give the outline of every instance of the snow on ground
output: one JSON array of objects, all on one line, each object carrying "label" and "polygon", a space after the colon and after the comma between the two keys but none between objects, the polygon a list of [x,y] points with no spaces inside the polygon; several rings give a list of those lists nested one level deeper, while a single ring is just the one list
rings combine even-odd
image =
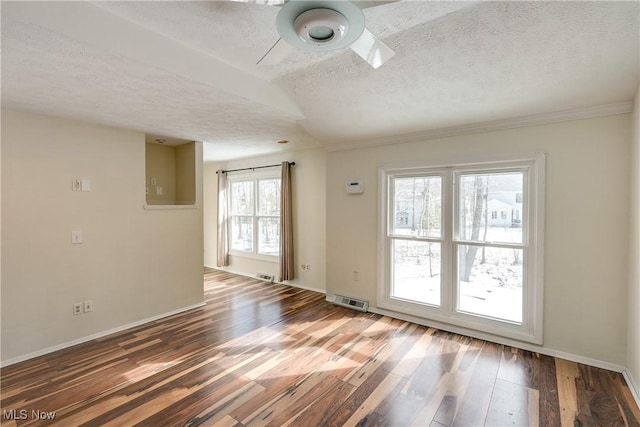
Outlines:
[{"label": "snow on ground", "polygon": [[[482,263],[482,250],[478,249],[469,281],[460,281],[459,290],[458,309],[465,312],[517,322],[522,322],[523,293],[522,266],[522,249],[486,247],[485,258]],[[427,254],[426,243],[408,242],[404,241],[396,247],[392,295],[394,297],[431,305],[440,305],[440,263],[439,250],[431,251],[431,275],[429,271],[429,258]],[[494,231],[493,236],[513,239],[515,234],[521,231],[518,229],[503,229]],[[461,245],[459,250],[465,250],[466,246]]]}]

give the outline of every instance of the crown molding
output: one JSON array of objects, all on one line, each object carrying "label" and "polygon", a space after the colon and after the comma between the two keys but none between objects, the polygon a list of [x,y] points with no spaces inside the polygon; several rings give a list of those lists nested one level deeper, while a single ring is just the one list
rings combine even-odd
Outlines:
[{"label": "crown molding", "polygon": [[525,116],[501,120],[442,128],[394,136],[342,142],[326,146],[326,150],[330,152],[413,142],[418,142],[461,135],[487,132],[576,120],[620,114],[629,113],[633,111],[633,100],[615,103],[562,111]]}]

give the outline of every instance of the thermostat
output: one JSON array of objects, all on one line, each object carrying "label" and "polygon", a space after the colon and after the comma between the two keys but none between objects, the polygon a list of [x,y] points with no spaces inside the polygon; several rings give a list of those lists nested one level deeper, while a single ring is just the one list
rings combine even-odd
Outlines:
[{"label": "thermostat", "polygon": [[363,193],[364,189],[364,184],[362,180],[351,180],[346,182],[346,192],[349,194],[359,194]]}]

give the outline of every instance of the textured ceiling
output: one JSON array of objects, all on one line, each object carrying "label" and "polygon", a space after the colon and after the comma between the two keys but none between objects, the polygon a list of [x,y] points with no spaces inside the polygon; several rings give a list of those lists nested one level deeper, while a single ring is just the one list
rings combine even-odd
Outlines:
[{"label": "textured ceiling", "polygon": [[[278,65],[255,65],[278,38],[275,23],[278,7],[237,2],[214,1],[114,2],[2,2],[2,106],[130,128],[156,135],[205,141],[208,160],[223,160],[273,152],[376,138],[599,105],[631,100],[640,78],[640,2],[450,2],[404,1],[364,9],[367,27],[397,53],[376,71],[349,49],[324,54],[291,50]],[[286,147],[275,143],[279,138],[292,141]]]}]

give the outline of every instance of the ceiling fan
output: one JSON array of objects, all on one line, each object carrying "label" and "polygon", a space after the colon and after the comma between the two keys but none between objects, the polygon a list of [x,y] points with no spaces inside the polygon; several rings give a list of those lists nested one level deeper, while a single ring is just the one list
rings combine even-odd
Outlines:
[{"label": "ceiling fan", "polygon": [[234,0],[242,2],[282,6],[276,18],[276,27],[280,37],[258,62],[258,64],[277,64],[289,53],[291,47],[305,50],[323,52],[341,49],[349,47],[374,68],[378,68],[395,54],[392,50],[365,27],[365,19],[361,9],[388,3],[392,1],[362,1],[332,0],[323,1],[291,0]]}]

